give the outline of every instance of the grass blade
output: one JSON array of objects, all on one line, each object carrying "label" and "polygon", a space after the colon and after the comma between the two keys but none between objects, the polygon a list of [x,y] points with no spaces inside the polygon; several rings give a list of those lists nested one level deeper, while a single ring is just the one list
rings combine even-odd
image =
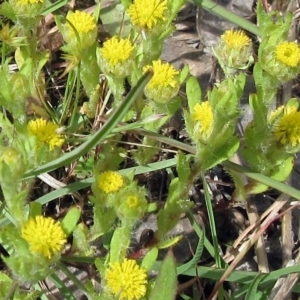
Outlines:
[{"label": "grass blade", "polygon": [[68,164],[74,161],[85,154],[94,147],[106,138],[112,131],[116,126],[124,117],[130,108],[133,103],[141,94],[144,88],[152,77],[152,73],[148,70],[141,78],[138,82],[136,86],[134,86],[128,95],[123,102],[115,111],[109,119],[99,131],[97,132],[89,139],[81,145],[72,151],[58,158],[35,169],[26,172],[23,179],[27,179],[37,175],[51,171],[60,167]]}]

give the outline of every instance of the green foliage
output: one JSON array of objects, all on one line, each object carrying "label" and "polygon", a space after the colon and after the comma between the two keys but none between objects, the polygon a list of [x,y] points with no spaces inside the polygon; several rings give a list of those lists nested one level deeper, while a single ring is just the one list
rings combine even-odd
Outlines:
[{"label": "green foliage", "polygon": [[175,299],[177,287],[177,275],[176,270],[175,259],[173,254],[170,250],[162,262],[155,284],[149,297],[149,300],[155,300],[153,299],[162,300],[170,300]]},{"label": "green foliage", "polygon": [[111,242],[110,247],[110,263],[118,262],[119,261],[123,261],[126,256],[127,252],[130,242],[130,227],[126,227],[125,226],[121,227],[115,229]]},{"label": "green foliage", "polygon": [[198,82],[197,78],[196,78],[192,76],[187,80],[186,85],[186,92],[188,103],[189,111],[191,112],[193,111],[196,104],[202,101],[202,97],[201,88]]},{"label": "green foliage", "polygon": [[[223,164],[235,182],[235,200],[245,200],[249,194],[261,193],[272,186],[299,199],[299,192],[281,183],[289,177],[293,167],[294,155],[300,151],[300,118],[298,99],[292,98],[281,108],[274,110],[278,86],[300,75],[299,63],[294,67],[279,60],[276,54],[276,47],[287,40],[292,20],[291,13],[265,12],[259,0],[257,8],[257,18],[259,27],[226,11],[220,6],[208,0],[194,2],[225,18],[230,19],[259,37],[258,55],[253,55],[252,44],[246,50],[236,49],[224,60],[222,49],[214,49],[216,57],[225,74],[225,78],[204,95],[197,78],[190,75],[189,67],[185,66],[180,70],[172,69],[170,65],[161,63],[160,58],[164,41],[175,29],[173,23],[186,0],[167,1],[167,8],[159,19],[136,24],[128,9],[136,2],[123,0],[106,8],[97,0],[93,16],[94,26],[87,34],[85,28],[66,20],[59,11],[68,1],[44,2],[21,5],[15,0],[1,3],[0,14],[6,18],[2,20],[0,33],[1,47],[0,90],[0,155],[1,215],[0,242],[10,255],[3,258],[10,275],[0,272],[0,296],[4,299],[34,299],[43,293],[34,289],[37,282],[50,278],[67,300],[76,298],[56,274],[58,267],[90,299],[113,299],[105,275],[112,264],[126,262],[129,256],[141,258],[136,267],[149,272],[157,268],[160,250],[174,247],[183,235],[171,236],[170,232],[179,222],[182,215],[186,213],[200,239],[193,259],[176,268],[176,262],[171,249],[162,262],[157,277],[145,279],[146,291],[145,299],[176,299],[177,275],[181,274],[219,280],[224,263],[220,255],[214,219],[214,213],[204,173],[219,164]],[[50,211],[42,205],[70,193],[83,206],[70,208],[61,223],[67,240],[72,242],[71,248],[63,252],[63,248],[52,257],[45,257],[34,252],[21,231],[27,221]],[[228,279],[240,284],[241,289],[233,294],[232,300],[244,296],[248,299],[265,299],[275,279],[300,269],[296,266],[290,269],[264,275],[235,272]],[[61,74],[53,74],[46,82],[44,74],[44,65],[51,65],[53,57],[44,47],[43,40],[49,32],[41,32],[39,21],[50,12],[55,14],[55,23],[65,43],[60,47],[65,67]],[[146,188],[140,185],[137,175],[175,166],[177,172],[172,177],[164,204],[149,201]],[[202,177],[210,230],[213,242],[213,247],[189,211],[194,205],[188,198],[193,182]],[[52,149],[44,145],[39,148],[39,138],[47,138],[47,131],[39,137],[31,135],[27,122],[41,117],[50,120],[58,136],[64,136],[65,145]],[[246,84],[246,70],[252,63],[256,91],[248,97],[254,119],[246,127],[244,137],[236,134],[236,126],[242,114],[240,102]],[[86,288],[61,262],[62,252],[65,260],[94,263],[101,279],[100,293],[89,281]],[[157,229],[149,245],[141,245],[141,250],[131,254],[131,239],[136,228],[150,212],[157,215]],[[124,38],[131,43],[133,49],[128,57],[124,57],[125,47],[113,57],[103,55],[105,39],[99,43],[96,36],[98,17],[111,37],[115,36],[118,43]],[[184,143],[162,135],[170,120],[182,110],[188,137]],[[50,183],[56,189],[37,199],[32,199],[36,176],[45,181],[44,174],[61,167],[65,167],[48,175],[60,177]],[[100,173],[116,170],[124,182],[118,190],[112,192],[100,190]],[[60,80],[67,76],[62,97],[55,104],[47,92],[54,87],[49,83]],[[217,269],[198,267],[204,248],[216,259]],[[176,158],[152,162],[165,146],[177,150]],[[241,154],[250,171],[227,161],[236,154]],[[88,226],[80,220],[86,208],[93,213],[93,224]],[[32,283],[32,290],[26,296],[19,287],[26,282]],[[95,243],[103,246],[101,258],[95,258]],[[240,172],[250,177],[247,184],[241,180]],[[10,71],[13,56],[18,70]],[[186,98],[178,91],[185,83]],[[155,62],[164,65],[159,71],[155,70]],[[66,181],[60,176],[67,172],[69,176]],[[64,185],[71,178],[79,181]],[[80,195],[77,190],[89,188]],[[118,50],[116,45],[109,53]],[[116,58],[122,61],[110,63]],[[136,19],[141,22],[142,14]]]},{"label": "green foliage", "polygon": [[70,209],[64,218],[61,224],[65,233],[67,236],[71,234],[75,228],[75,227],[81,216],[81,212],[79,208],[74,207]]},{"label": "green foliage", "polygon": [[158,249],[157,247],[153,247],[145,256],[142,261],[142,263],[141,265],[145,270],[150,271],[152,268],[157,259],[158,255]]}]

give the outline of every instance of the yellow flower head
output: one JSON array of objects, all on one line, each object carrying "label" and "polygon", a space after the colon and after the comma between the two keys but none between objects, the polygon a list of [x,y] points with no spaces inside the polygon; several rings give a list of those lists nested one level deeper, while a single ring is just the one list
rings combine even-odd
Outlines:
[{"label": "yellow flower head", "polygon": [[110,39],[105,42],[104,42],[103,46],[104,47],[99,50],[101,55],[105,61],[106,60],[111,66],[114,66],[124,61],[128,60],[132,53],[134,49],[134,48],[131,42],[127,39],[120,39],[116,36],[115,36]]},{"label": "yellow flower head", "polygon": [[46,144],[48,145],[50,150],[52,150],[56,147],[61,147],[64,142],[64,138],[58,133],[57,133],[59,126],[49,121],[47,121],[43,119],[37,119],[35,120],[31,120],[28,124],[27,126],[29,133],[37,138],[37,145],[40,147]]},{"label": "yellow flower head", "polygon": [[162,63],[161,59],[156,61],[153,61],[152,66],[148,65],[143,68],[144,73],[145,72],[150,69],[152,69],[154,73],[154,74],[150,81],[148,85],[149,85],[150,88],[154,88],[162,86],[166,87],[169,86],[174,88],[175,87],[179,84],[178,76],[179,72],[173,66],[168,63]]},{"label": "yellow flower head", "polygon": [[106,284],[109,289],[114,295],[118,295],[118,299],[123,300],[138,300],[145,296],[146,292],[147,279],[147,275],[146,271],[138,266],[135,260],[125,259],[122,263],[116,262],[110,265],[109,269],[106,271],[105,276]]},{"label": "yellow flower head", "polygon": [[67,23],[63,26],[62,30],[64,40],[70,47],[74,47],[74,52],[78,51],[78,50],[82,51],[82,49],[86,49],[95,43],[97,35],[97,27],[95,18],[90,14],[86,12],[76,10],[75,12],[69,11],[66,17]]},{"label": "yellow flower head", "polygon": [[235,49],[241,49],[251,44],[251,39],[241,30],[236,30],[230,29],[232,30],[228,30],[222,35],[221,36],[222,41],[225,43],[228,48]]},{"label": "yellow flower head", "polygon": [[97,185],[100,190],[106,193],[112,193],[117,191],[124,185],[124,181],[122,176],[117,172],[111,171],[107,171],[102,173],[101,173],[97,179]]},{"label": "yellow flower head", "polygon": [[297,66],[299,64],[300,60],[300,49],[298,45],[297,44],[293,42],[288,42],[286,41],[281,43],[276,46],[275,51],[276,59],[285,65],[293,68]]},{"label": "yellow flower head", "polygon": [[178,92],[180,87],[179,76],[179,72],[173,66],[168,63],[164,63],[163,64],[161,60],[157,60],[152,62],[152,66],[148,65],[143,68],[144,73],[145,72],[150,69],[152,70],[154,74],[150,81],[145,89],[145,95],[150,99],[157,103],[162,104],[167,102],[175,96],[176,96]]},{"label": "yellow flower head", "polygon": [[[94,30],[96,27],[96,22],[93,16],[91,14],[81,11],[77,10],[74,12],[69,12],[66,19],[74,26],[78,33],[86,34],[87,33]],[[66,24],[73,33],[75,36],[75,33],[73,29],[69,23]]]},{"label": "yellow flower head", "polygon": [[193,120],[199,122],[200,124],[200,133],[203,138],[207,138],[210,134],[212,130],[213,126],[213,113],[212,108],[209,102],[207,101],[195,105],[194,110],[191,114]]},{"label": "yellow flower head", "polygon": [[35,218],[31,218],[24,224],[21,230],[21,235],[24,240],[26,240],[29,245],[30,249],[33,253],[39,254],[47,258],[50,258],[54,255],[62,251],[63,247],[66,242],[66,236],[59,222],[56,221],[49,217],[37,216]]},{"label": "yellow flower head", "polygon": [[226,74],[235,74],[236,70],[245,70],[253,63],[254,59],[252,55],[253,54],[252,43],[251,39],[241,30],[236,30],[232,29],[230,30],[226,30],[223,35],[221,35],[220,39],[217,45],[214,47],[212,49],[222,68]]},{"label": "yellow flower head", "polygon": [[300,112],[296,111],[297,110],[293,110],[289,113],[285,114],[282,118],[278,120],[278,123],[276,123],[274,131],[275,139],[281,144],[285,146],[290,146],[294,147],[299,145],[300,143]]},{"label": "yellow flower head", "polygon": [[167,0],[135,0],[134,3],[129,6],[127,12],[130,17],[132,24],[141,27],[145,29],[150,29],[160,21],[165,21],[165,13],[167,10]]}]

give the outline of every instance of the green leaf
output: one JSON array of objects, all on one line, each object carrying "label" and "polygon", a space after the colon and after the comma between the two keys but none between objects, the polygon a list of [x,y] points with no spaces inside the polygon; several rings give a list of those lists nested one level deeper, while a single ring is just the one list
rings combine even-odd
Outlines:
[{"label": "green leaf", "polygon": [[15,22],[17,21],[16,18],[16,14],[15,16],[14,10],[11,4],[5,1],[5,2],[2,3],[0,7],[0,15],[3,17],[5,17]]},{"label": "green leaf", "polygon": [[95,260],[95,264],[96,268],[100,275],[100,278],[104,277],[106,269],[106,267],[103,260],[101,258],[97,257]]},{"label": "green leaf", "polygon": [[201,102],[202,92],[201,93],[201,88],[198,82],[197,78],[192,76],[192,77],[189,78],[186,84],[186,93],[188,101],[189,111],[192,112],[194,107],[196,104]]},{"label": "green leaf", "polygon": [[6,282],[7,282],[11,283],[12,281],[12,279],[4,273],[2,272],[0,272],[0,281],[1,283]]},{"label": "green leaf", "polygon": [[126,257],[128,248],[129,248],[131,232],[130,233],[130,228],[126,227],[120,227],[115,230],[111,241],[110,256],[110,263],[115,263],[113,262],[121,261]]},{"label": "green leaf", "polygon": [[205,233],[204,228],[201,232],[197,246],[196,251],[192,259],[186,263],[177,268],[177,274],[184,274],[184,272],[192,268],[196,267],[201,258],[203,252],[204,246],[205,237]]},{"label": "green leaf", "polygon": [[42,15],[46,16],[47,15],[57,10],[66,5],[70,1],[66,0],[60,0],[56,1],[50,5],[45,8],[42,13]]},{"label": "green leaf", "polygon": [[143,268],[148,271],[150,271],[153,265],[157,259],[158,255],[158,249],[157,247],[153,247],[145,256],[142,261],[141,266]]},{"label": "green leaf", "polygon": [[75,207],[74,207],[70,209],[64,218],[61,224],[67,236],[69,236],[72,232],[76,226],[79,220],[81,215],[81,211],[79,208]]},{"label": "green leaf", "polygon": [[37,216],[42,215],[42,205],[39,203],[35,201],[34,201],[30,203],[29,208],[30,206],[29,211],[29,218],[35,218]]},{"label": "green leaf", "polygon": [[149,300],[171,300],[175,299],[176,295],[177,287],[177,277],[175,259],[173,254],[172,251],[169,251],[162,263],[152,291],[150,295]]},{"label": "green leaf", "polygon": [[93,254],[93,252],[91,249],[90,244],[88,240],[88,236],[89,232],[87,227],[82,223],[79,223],[73,230],[73,238],[72,249],[72,253],[76,253],[76,255],[80,255],[89,256]]},{"label": "green leaf", "polygon": [[189,65],[185,65],[181,71],[180,73],[180,77],[179,79],[180,85],[186,81],[190,73]]},{"label": "green leaf", "polygon": [[182,151],[178,151],[178,155],[177,158],[178,160],[177,165],[177,169],[179,181],[179,193],[181,193],[181,191],[185,189],[186,185],[187,182],[191,172],[190,170],[189,163],[189,155],[185,155]]},{"label": "green leaf", "polygon": [[252,282],[250,286],[246,295],[245,300],[259,299],[258,297],[257,299],[258,287],[260,283],[264,277],[264,274],[260,274],[256,276],[256,277]]},{"label": "green leaf", "polygon": [[257,173],[254,172],[246,168],[236,164],[229,161],[226,161],[222,163],[225,168],[231,169],[237,172],[239,172],[254,180],[262,183],[266,185],[293,197],[299,200],[300,200],[300,194],[299,190],[273,179],[261,174]]}]

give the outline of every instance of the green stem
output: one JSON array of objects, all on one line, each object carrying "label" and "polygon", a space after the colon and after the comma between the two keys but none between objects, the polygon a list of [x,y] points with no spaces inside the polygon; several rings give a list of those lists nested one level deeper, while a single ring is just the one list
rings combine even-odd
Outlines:
[{"label": "green stem", "polygon": [[204,192],[206,205],[208,217],[210,226],[209,227],[211,231],[212,238],[214,249],[214,256],[213,256],[216,262],[217,267],[220,268],[224,267],[224,263],[221,258],[219,252],[219,245],[218,241],[214,215],[211,200],[208,189],[208,186],[205,178],[203,174],[202,176],[202,180],[203,182]]},{"label": "green stem", "polygon": [[77,110],[78,104],[80,93],[80,78],[81,64],[79,64],[77,68],[77,72],[76,77],[77,78],[76,83],[76,91],[74,104],[72,114],[70,123],[70,127],[73,128],[75,118],[77,114]]},{"label": "green stem", "polygon": [[250,178],[268,186],[271,187],[288,195],[299,200],[300,200],[300,191],[286,184],[273,179],[266,176],[262,174],[256,173],[244,167],[229,161],[225,161],[221,163],[224,167],[237,172],[245,175]]},{"label": "green stem", "polygon": [[64,96],[63,110],[60,119],[59,124],[63,124],[67,116],[72,98],[73,88],[74,90],[75,82],[74,71],[70,71],[72,72],[69,72],[67,81],[66,88]]},{"label": "green stem", "polygon": [[4,300],[14,299],[13,298],[14,293],[15,295],[16,290],[18,287],[19,286],[17,282],[14,282],[3,299]]},{"label": "green stem", "polygon": [[205,10],[209,11],[214,14],[231,22],[252,33],[255,35],[260,36],[260,31],[258,26],[245,19],[241,17],[236,14],[229,11],[225,8],[218,4],[210,0],[191,0],[192,2],[198,6],[202,6]]},{"label": "green stem", "polygon": [[27,179],[38,175],[58,168],[62,166],[70,163],[81,157],[98,144],[106,138],[116,126],[124,117],[130,108],[133,103],[140,95],[147,84],[151,78],[153,74],[151,71],[147,71],[141,78],[138,82],[132,89],[123,102],[115,111],[101,129],[93,135],[88,140],[72,151],[52,161],[25,173],[23,179]]}]

